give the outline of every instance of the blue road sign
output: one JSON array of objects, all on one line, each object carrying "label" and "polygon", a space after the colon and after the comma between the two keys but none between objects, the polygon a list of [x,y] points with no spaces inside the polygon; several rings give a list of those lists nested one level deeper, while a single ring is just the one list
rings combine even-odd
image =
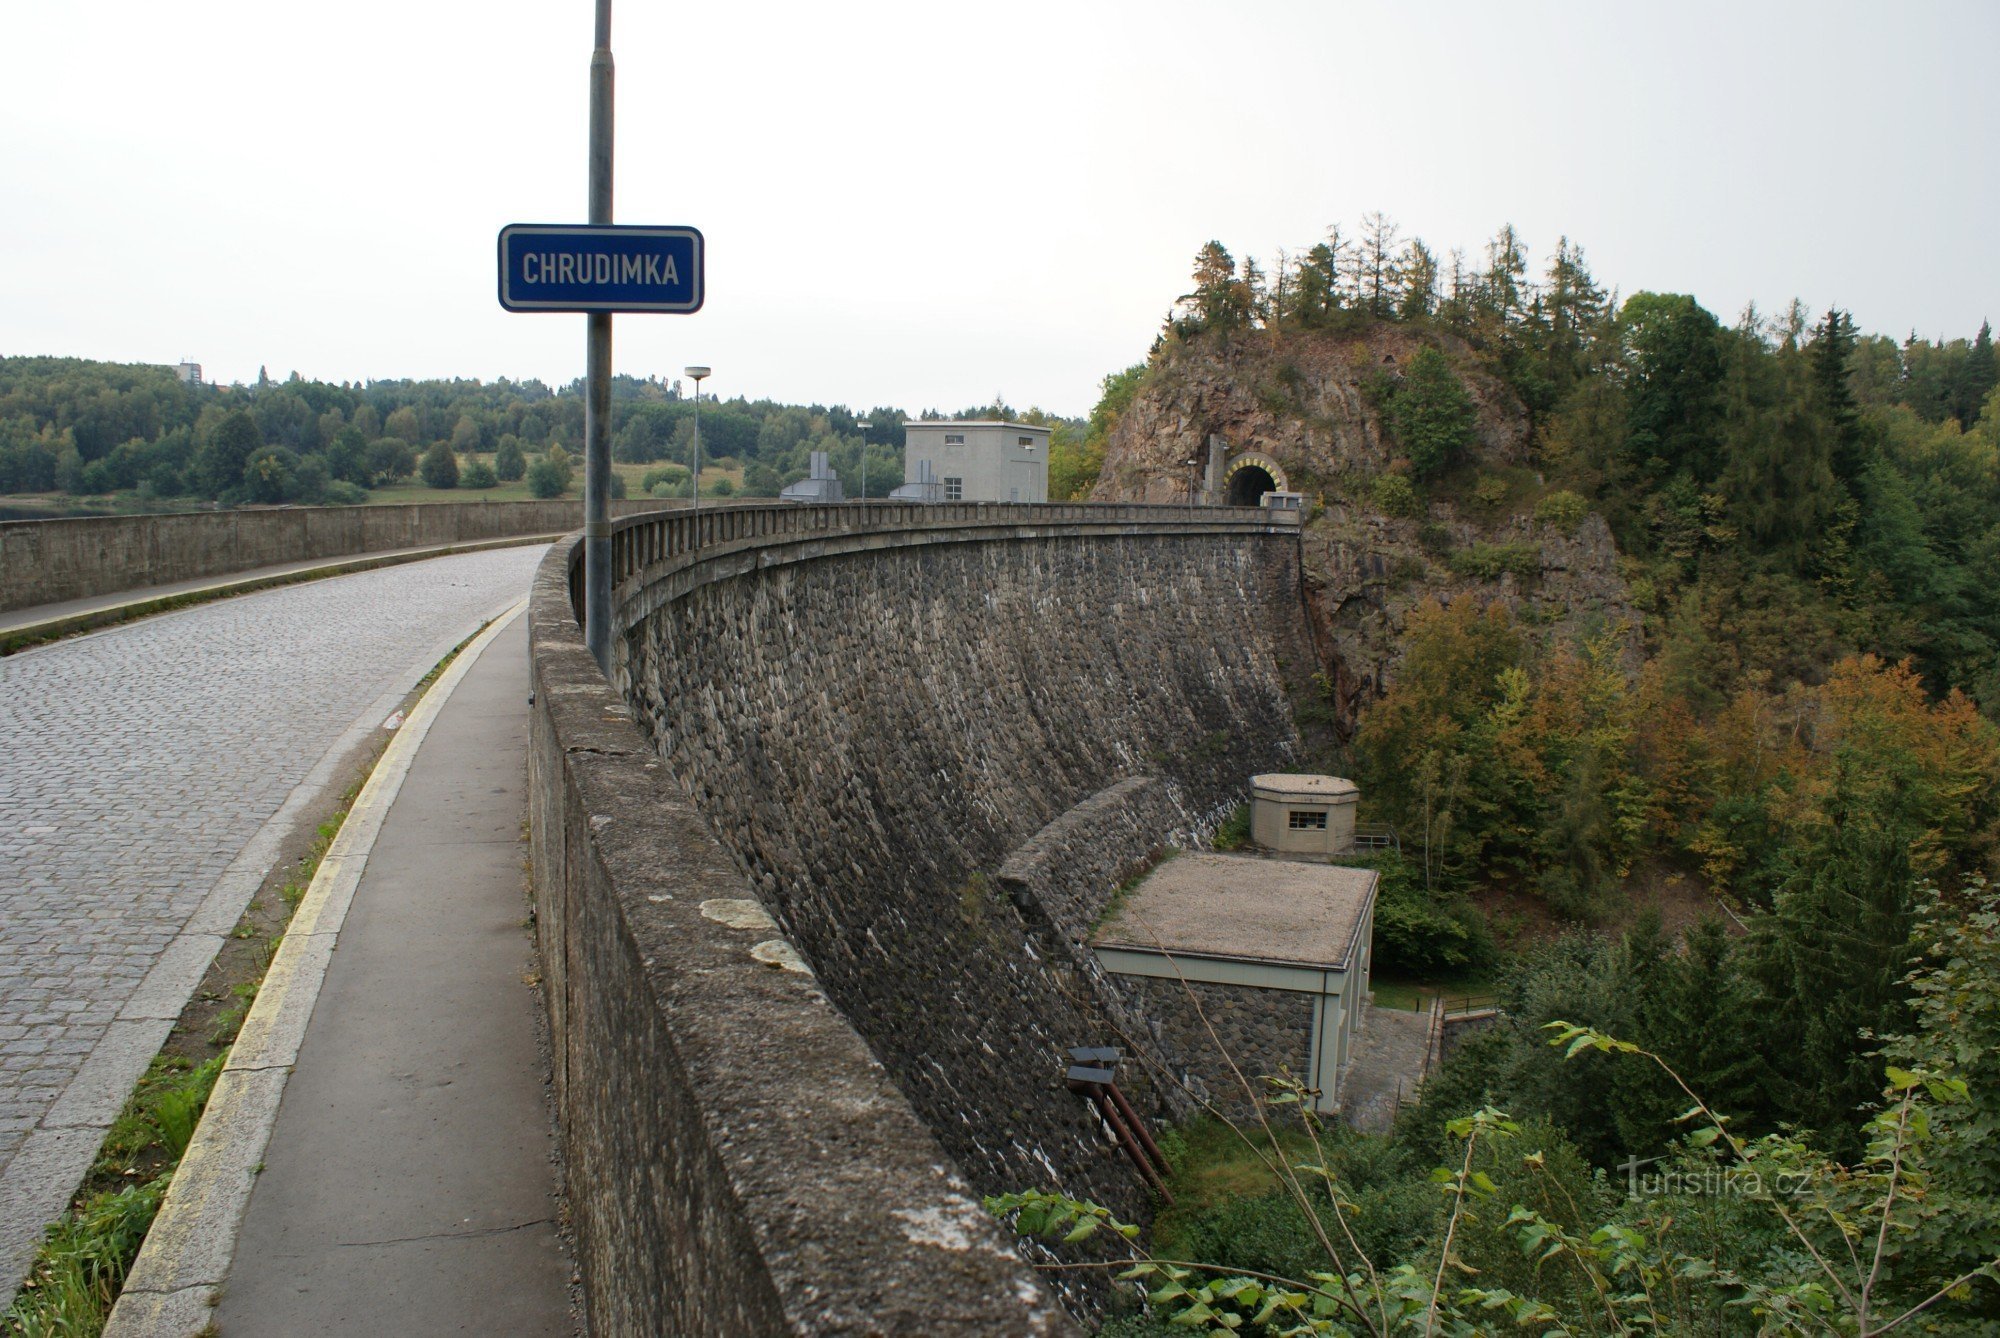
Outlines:
[{"label": "blue road sign", "polygon": [[504,227],[499,235],[499,302],[508,311],[619,312],[692,313],[702,306],[705,294],[703,237],[697,229],[679,227],[520,225]]}]

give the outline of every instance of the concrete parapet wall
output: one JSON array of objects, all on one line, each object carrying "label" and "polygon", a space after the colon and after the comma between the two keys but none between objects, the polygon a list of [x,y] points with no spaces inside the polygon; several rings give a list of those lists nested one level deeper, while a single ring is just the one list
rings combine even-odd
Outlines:
[{"label": "concrete parapet wall", "polygon": [[950,1167],[942,1151],[810,973],[786,967],[783,942],[682,787],[657,759],[586,651],[566,594],[575,543],[558,546],[540,570],[530,612],[535,705],[529,758],[535,908],[571,1202],[593,1332],[606,1333],[1063,1333],[1071,1326]]},{"label": "concrete parapet wall", "polygon": [[[1115,1019],[1046,943],[1048,917],[1022,913],[1000,890],[1000,867],[1060,814],[1137,771],[1160,777],[1126,801],[1180,829],[1210,825],[1236,804],[1248,775],[1283,763],[1297,747],[1282,686],[1312,673],[1299,604],[1297,518],[1218,508],[875,504],[825,507],[743,506],[621,521],[613,531],[613,690],[586,655],[574,614],[581,575],[566,544],[541,569],[533,609],[536,699],[531,781],[537,911],[568,1165],[593,1324],[601,1331],[1036,1332],[1066,1322],[976,1205],[976,1193],[1058,1186],[1143,1218],[1147,1196],[1061,1077],[1066,1046],[1115,1042]],[[1089,1286],[1065,1286],[1072,1308],[1089,1309]],[[1076,892],[1071,922],[1096,893]]]},{"label": "concrete parapet wall", "polygon": [[[204,578],[290,562],[506,537],[565,532],[582,524],[580,501],[559,500],[524,502],[461,502],[372,506],[282,508],[0,522],[0,611]],[[613,502],[614,515],[659,510],[660,502]]]}]

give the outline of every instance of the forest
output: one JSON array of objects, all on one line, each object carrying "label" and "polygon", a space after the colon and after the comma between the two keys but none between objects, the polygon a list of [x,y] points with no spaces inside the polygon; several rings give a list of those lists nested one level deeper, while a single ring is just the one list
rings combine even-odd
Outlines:
[{"label": "forest", "polygon": [[[350,505],[367,501],[369,492],[419,479],[427,488],[479,490],[520,482],[537,498],[577,493],[584,425],[581,381],[554,390],[539,381],[388,380],[343,384],[261,375],[252,385],[183,384],[169,367],[43,357],[0,357],[0,495],[57,494],[107,510],[171,510],[193,505]],[[826,451],[851,498],[860,495],[864,449],[868,495],[879,499],[901,484],[904,411],[883,406],[869,410],[704,396],[700,414],[705,497],[770,497],[807,473],[810,452]],[[619,375],[612,381],[612,453],[653,496],[687,497],[696,405],[677,381]],[[1082,427],[1035,409],[1019,411],[998,403],[967,408],[955,417],[1006,417],[1053,426],[1067,443]]]},{"label": "forest", "polygon": [[[988,1206],[1065,1256],[1122,1257],[1133,1303],[1105,1332],[1412,1333],[2000,1333],[2000,901],[1991,887],[2000,829],[2000,373],[1989,326],[1952,340],[1863,334],[1841,308],[1720,319],[1687,294],[1608,292],[1565,237],[1536,273],[1516,231],[1503,227],[1478,260],[1436,254],[1379,214],[1267,265],[1205,245],[1146,362],[1107,380],[1099,425],[1196,359],[1211,373],[1254,342],[1296,380],[1307,347],[1359,346],[1387,325],[1416,336],[1423,351],[1366,384],[1394,456],[1385,468],[1300,468],[1318,526],[1336,504],[1390,517],[1426,551],[1392,679],[1324,762],[1359,781],[1366,818],[1395,826],[1402,852],[1380,860],[1376,977],[1491,992],[1498,1019],[1453,1050],[1383,1137],[1307,1120],[1290,1075],[1248,1075],[1269,1103],[1263,1127],[1198,1126],[1169,1136],[1178,1201],[1144,1234],[1062,1194],[1005,1195]],[[1447,520],[1512,511],[1539,535],[1607,523],[1636,621],[1556,635],[1505,594],[1539,580],[1539,545],[1457,544]],[[1509,472],[1480,450],[1472,375],[1498,382],[1528,425],[1527,460]],[[1707,908],[1670,929],[1649,899],[1666,886]],[[1270,404],[1302,402],[1279,383]]]}]

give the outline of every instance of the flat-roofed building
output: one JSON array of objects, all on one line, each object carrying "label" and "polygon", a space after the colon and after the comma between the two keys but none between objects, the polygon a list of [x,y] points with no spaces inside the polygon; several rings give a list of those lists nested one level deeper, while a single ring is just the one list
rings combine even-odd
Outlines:
[{"label": "flat-roofed building", "polygon": [[1260,1077],[1286,1072],[1317,1095],[1313,1103],[1321,1111],[1338,1110],[1340,1083],[1370,989],[1371,945],[1377,874],[1367,868],[1210,853],[1187,853],[1163,862],[1124,897],[1090,938],[1092,952],[1143,1014],[1163,1028],[1167,1049],[1183,1058],[1217,1101],[1241,1110],[1250,1100],[1236,1084],[1228,1060],[1257,1086],[1259,1099],[1268,1093]]},{"label": "flat-roofed building", "polygon": [[[905,486],[931,484],[929,499],[941,502],[967,501],[1037,503],[1047,501],[1049,428],[1005,421],[983,420],[919,420],[905,422]],[[924,478],[922,466],[928,463],[931,477]]]}]

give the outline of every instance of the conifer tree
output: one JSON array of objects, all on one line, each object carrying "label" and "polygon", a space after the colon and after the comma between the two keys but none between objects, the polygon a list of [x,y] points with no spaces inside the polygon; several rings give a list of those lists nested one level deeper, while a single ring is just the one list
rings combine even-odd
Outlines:
[{"label": "conifer tree", "polygon": [[2000,380],[2000,363],[1996,363],[1990,322],[1983,322],[1957,375],[1953,389],[1953,412],[1963,428],[1969,430],[1979,421],[1985,401]]}]

